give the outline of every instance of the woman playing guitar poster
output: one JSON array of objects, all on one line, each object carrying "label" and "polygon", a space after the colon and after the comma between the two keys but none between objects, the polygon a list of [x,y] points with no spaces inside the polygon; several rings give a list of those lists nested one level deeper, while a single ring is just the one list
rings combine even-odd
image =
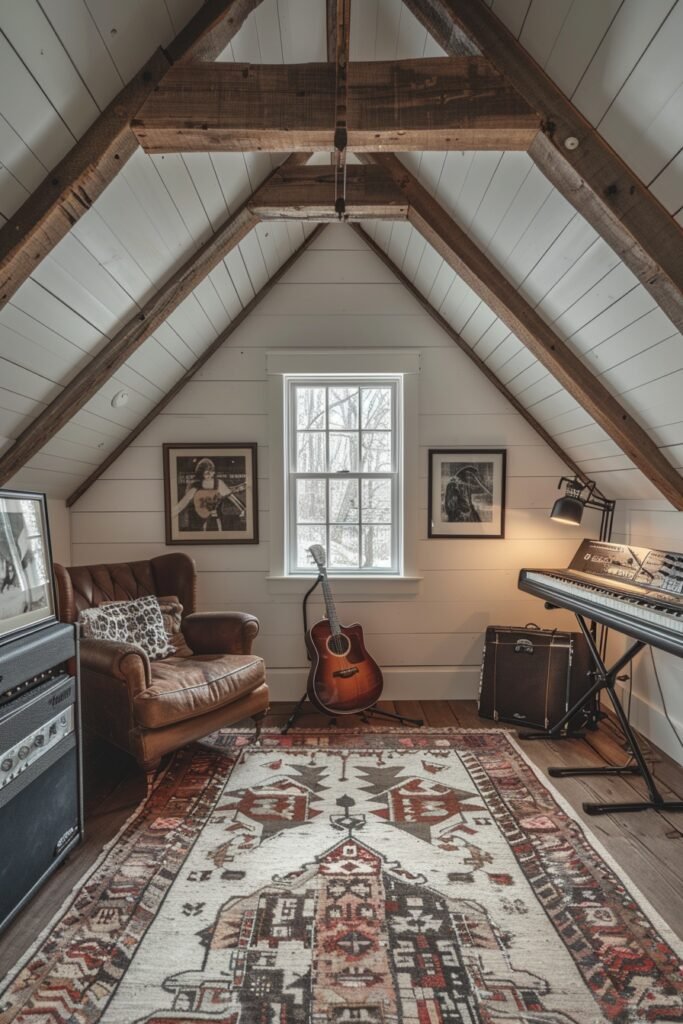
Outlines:
[{"label": "woman playing guitar poster", "polygon": [[241,519],[245,518],[246,510],[244,504],[236,494],[245,490],[245,483],[230,489],[222,479],[217,478],[215,464],[211,458],[202,458],[197,463],[193,479],[189,482],[185,494],[172,510],[174,516],[178,516],[190,505],[189,512],[192,529],[205,531],[223,531],[223,503],[226,499],[234,505]]}]

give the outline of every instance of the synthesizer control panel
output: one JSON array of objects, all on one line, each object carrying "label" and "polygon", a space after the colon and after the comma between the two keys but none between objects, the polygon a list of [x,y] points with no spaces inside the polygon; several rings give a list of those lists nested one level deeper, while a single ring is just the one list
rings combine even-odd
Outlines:
[{"label": "synthesizer control panel", "polygon": [[592,540],[584,540],[570,564],[569,569],[600,577],[608,578],[649,590],[683,596],[683,554]]}]

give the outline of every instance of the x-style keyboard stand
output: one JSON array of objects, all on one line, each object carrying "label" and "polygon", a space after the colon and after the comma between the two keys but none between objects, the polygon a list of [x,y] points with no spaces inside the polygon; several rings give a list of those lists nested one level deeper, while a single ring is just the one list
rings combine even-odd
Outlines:
[{"label": "x-style keyboard stand", "polygon": [[637,811],[651,809],[662,811],[683,811],[683,800],[665,800],[660,793],[640,747],[637,736],[632,728],[616,691],[617,676],[623,669],[646,644],[641,640],[635,641],[611,667],[607,668],[599,652],[588,624],[582,615],[575,613],[579,625],[588,645],[595,668],[594,684],[561,719],[548,731],[518,734],[521,739],[563,739],[562,729],[590,699],[604,689],[608,694],[632,755],[636,763],[622,766],[609,765],[600,767],[578,768],[548,767],[550,777],[607,776],[640,775],[644,779],[649,796],[649,800],[621,803],[600,803],[586,802],[582,804],[584,811],[591,815]]}]

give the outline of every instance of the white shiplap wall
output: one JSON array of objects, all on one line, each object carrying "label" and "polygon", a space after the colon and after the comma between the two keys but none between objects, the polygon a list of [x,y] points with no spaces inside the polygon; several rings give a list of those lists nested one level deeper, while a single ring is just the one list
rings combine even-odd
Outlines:
[{"label": "white shiplap wall", "polygon": [[[636,727],[679,762],[683,762],[683,661],[668,654],[652,648],[647,648],[634,658],[632,672],[633,684],[632,719]],[[647,548],[683,552],[683,513],[675,511],[667,502],[660,499],[617,502],[613,540]],[[612,648],[619,653],[625,646],[623,639],[613,634]],[[622,700],[628,701],[628,684],[623,690]]]},{"label": "white shiplap wall", "polygon": [[[0,450],[4,449],[158,286],[260,182],[274,164],[267,154],[191,154],[150,158],[139,152],[0,315]],[[680,336],[612,252],[520,153],[406,154],[405,161],[424,183],[647,428],[677,466],[683,459],[683,424],[678,399],[683,373]],[[198,0],[127,0],[114,6],[101,0],[28,0],[0,5],[0,217],[9,216],[157,46],[166,45],[198,7]],[[676,59],[683,0],[603,0],[495,0],[494,10],[620,153],[633,163],[674,214],[680,208],[680,62]],[[66,496],[109,453],[304,238],[300,225],[260,227],[216,270],[13,482]],[[639,498],[653,496],[652,488],[605,435],[408,226],[383,224],[376,227],[377,241],[560,443],[611,496]],[[323,0],[263,0],[223,55],[223,59],[260,62],[323,60],[326,54]],[[351,53],[356,60],[439,54],[440,50],[400,0],[353,0]],[[128,407],[112,410],[110,398],[123,387],[131,394]]]},{"label": "white shiplap wall", "polygon": [[[268,580],[271,532],[282,526],[281,510],[269,507],[266,352],[275,348],[331,348],[347,350],[352,368],[354,347],[421,348],[419,391],[419,434],[408,442],[420,447],[420,479],[415,498],[418,510],[417,567],[423,577],[418,594],[383,595],[369,588],[357,601],[338,595],[341,620],[363,622],[369,649],[386,669],[388,696],[470,697],[476,693],[483,632],[489,623],[522,623],[532,620],[570,625],[569,615],[545,613],[540,601],[522,596],[516,587],[518,568],[526,564],[566,565],[579,542],[574,531],[547,519],[563,464],[452,343],[373,253],[345,226],[329,226],[225,346],[72,509],[73,562],[77,563],[142,558],[165,551],[161,443],[187,441],[258,441],[261,543],[257,546],[221,546],[189,549],[200,569],[199,592],[203,608],[238,607],[255,612],[263,625],[257,648],[267,659],[274,698],[297,697],[306,676],[299,593],[272,593]],[[508,448],[508,500],[506,539],[489,541],[427,540],[427,449],[451,445],[483,445]]]},{"label": "white shiplap wall", "polygon": [[[422,508],[420,558],[425,577],[419,598],[400,601],[409,640],[382,631],[397,606],[372,601],[372,637],[386,663],[402,663],[406,681],[416,665],[445,666],[446,678],[459,665],[462,686],[471,686],[482,619],[517,598],[513,578],[523,562],[566,565],[575,541],[549,540],[545,515],[561,465],[473,372],[418,308],[399,300],[374,258],[358,252],[355,236],[327,232],[318,246],[319,268],[308,256],[241,331],[229,353],[215,358],[210,372],[223,383],[220,409],[197,415],[203,391],[199,381],[177,399],[178,411],[161,418],[82,501],[73,517],[76,557],[82,561],[146,554],[160,548],[161,490],[157,444],[167,436],[265,438],[263,415],[239,403],[261,395],[263,351],[276,339],[287,346],[355,343],[424,346],[423,401],[432,402],[429,381],[439,381],[439,403],[420,419],[423,473],[429,443],[506,443],[511,454],[510,540],[481,547],[426,540]],[[273,161],[262,153],[149,158],[139,153],[0,316],[0,451],[83,364],[268,172]],[[522,154],[409,155],[411,167],[541,312],[633,410],[678,466],[683,459],[680,340],[632,276]],[[199,6],[199,0],[24,0],[0,5],[0,224],[13,213],[156,47],[167,44]],[[633,167],[664,205],[683,223],[680,37],[683,0],[493,0],[493,9],[590,121]],[[65,496],[94,468],[250,298],[304,237],[299,224],[259,229],[233,253],[77,417],[37,455],[14,482]],[[655,497],[644,479],[409,227],[380,225],[374,237],[608,495],[622,496],[620,534],[638,543],[683,549],[678,518]],[[264,586],[268,544],[255,549],[220,549],[220,564],[203,558],[202,590],[211,605],[242,598],[265,610],[263,644],[284,674],[301,661],[300,641]],[[323,0],[264,0],[222,59],[277,62],[325,59]],[[353,0],[352,58],[369,60],[441,53],[400,0]],[[476,630],[463,629],[461,593],[476,594]],[[643,704],[656,703],[653,676],[641,668]],[[115,412],[108,401],[122,387],[132,395],[128,408]],[[676,687],[675,669],[666,663],[663,684]],[[60,519],[61,548],[68,533],[66,518]],[[334,284],[346,274],[353,289]],[[343,313],[351,294],[356,313]],[[311,303],[304,315],[291,302]]]},{"label": "white shiplap wall", "polygon": [[[652,436],[675,466],[683,466],[683,424],[678,397],[683,376],[683,346],[679,332],[631,273],[590,226],[544,178],[525,153],[403,153],[401,159],[519,291]],[[609,496],[617,498],[656,496],[657,492],[603,431],[464,282],[450,268],[418,232],[405,223],[374,222],[366,226],[376,242],[571,457],[575,459]]]},{"label": "white shiplap wall", "polygon": [[[99,351],[157,289],[255,189],[283,156],[259,153],[171,155],[151,158],[138,151],[88,212],[0,312],[0,451],[5,449],[95,352]],[[115,5],[81,0],[28,0],[20,5],[0,4],[0,223],[11,215],[153,51],[171,40],[200,5],[196,0],[132,0]],[[7,485],[43,490],[55,498],[65,498],[112,451],[302,242],[306,234],[301,224],[260,226],[230,254],[78,414]],[[252,19],[225,59],[262,61],[263,51]],[[111,397],[122,388],[129,393],[129,403],[121,409],[111,408]],[[282,19],[283,33],[291,21]]]}]

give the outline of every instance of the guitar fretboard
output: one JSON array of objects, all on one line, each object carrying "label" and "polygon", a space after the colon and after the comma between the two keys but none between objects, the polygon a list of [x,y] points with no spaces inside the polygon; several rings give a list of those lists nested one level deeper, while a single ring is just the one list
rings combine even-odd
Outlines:
[{"label": "guitar fretboard", "polygon": [[326,570],[322,567],[320,570],[323,577],[322,582],[323,593],[325,600],[327,616],[330,624],[331,635],[337,635],[341,632],[334,601],[328,579]]}]

